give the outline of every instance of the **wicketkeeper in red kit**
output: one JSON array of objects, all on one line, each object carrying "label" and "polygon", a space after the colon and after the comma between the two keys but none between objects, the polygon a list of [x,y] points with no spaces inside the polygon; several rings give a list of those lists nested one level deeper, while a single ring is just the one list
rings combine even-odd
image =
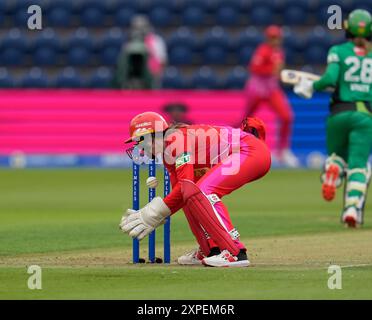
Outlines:
[{"label": "wicketkeeper in red kit", "polygon": [[172,190],[164,199],[156,197],[139,211],[128,209],[122,218],[120,225],[122,231],[140,240],[149,234],[156,228],[164,223],[166,218],[182,208],[185,214],[191,229],[199,245],[197,250],[178,258],[178,263],[184,265],[202,265],[220,267],[245,267],[249,265],[246,247],[239,239],[239,233],[234,227],[227,209],[223,203],[222,198],[237,189],[250,182],[261,178],[269,171],[271,163],[270,153],[264,141],[265,137],[265,129],[262,121],[256,118],[245,118],[239,130],[226,126],[197,125],[177,124],[169,126],[162,116],[154,112],[145,112],[134,117],[130,124],[130,137],[126,142],[134,142],[135,146],[129,149],[130,153],[135,150],[154,158],[160,154],[163,158],[163,162],[170,175]]},{"label": "wicketkeeper in red kit", "polygon": [[279,79],[279,75],[285,64],[285,55],[282,46],[283,33],[280,27],[273,25],[266,28],[265,33],[266,41],[258,46],[254,53],[248,66],[250,77],[245,86],[245,93],[247,104],[247,115],[251,117],[264,102],[274,111],[279,121],[279,128],[277,146],[277,152],[273,154],[279,162],[289,167],[298,167],[299,163],[297,158],[293,154],[290,149],[290,142],[293,119],[293,112],[286,96],[280,86]]}]

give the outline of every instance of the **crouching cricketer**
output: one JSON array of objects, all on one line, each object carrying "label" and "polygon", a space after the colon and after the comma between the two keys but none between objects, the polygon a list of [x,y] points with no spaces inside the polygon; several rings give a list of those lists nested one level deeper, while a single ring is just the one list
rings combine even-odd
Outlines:
[{"label": "crouching cricketer", "polygon": [[223,197],[246,184],[262,177],[269,171],[271,163],[270,153],[264,141],[265,135],[264,124],[257,118],[246,118],[239,129],[221,126],[176,124],[170,127],[162,116],[154,112],[145,112],[133,118],[130,125],[130,138],[125,142],[135,142],[134,149],[139,149],[142,153],[154,158],[161,154],[164,164],[170,175],[172,190],[164,199],[156,197],[144,207],[137,211],[128,209],[122,218],[120,225],[122,231],[140,240],[149,234],[156,228],[164,223],[166,218],[182,208],[188,221],[190,228],[200,246],[197,250],[178,258],[178,263],[185,265],[202,265],[220,267],[245,267],[249,265],[246,247],[239,239],[239,233],[232,223],[228,210],[222,201]]},{"label": "crouching cricketer", "polygon": [[354,10],[349,16],[345,23],[346,34],[348,41],[342,44],[334,46],[330,49],[328,56],[328,66],[325,73],[319,81],[314,82],[304,78],[295,86],[294,91],[302,97],[310,98],[315,90],[319,91],[329,87],[335,88],[330,104],[330,116],[327,121],[327,147],[329,156],[325,164],[325,169],[322,178],[322,184],[323,197],[329,201],[335,197],[336,189],[342,184],[342,180],[346,179],[345,186],[344,206],[341,221],[351,228],[362,224],[368,187],[371,179],[371,167],[368,160],[372,147],[372,57],[370,41],[372,37],[372,17],[366,10]]}]

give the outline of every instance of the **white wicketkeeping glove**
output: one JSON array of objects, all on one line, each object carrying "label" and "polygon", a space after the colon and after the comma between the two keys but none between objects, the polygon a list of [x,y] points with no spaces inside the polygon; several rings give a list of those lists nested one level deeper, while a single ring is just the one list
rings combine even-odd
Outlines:
[{"label": "white wicketkeeping glove", "polygon": [[312,97],[313,93],[313,82],[315,82],[304,77],[301,77],[300,81],[294,87],[294,93],[303,98],[309,99]]},{"label": "white wicketkeeping glove", "polygon": [[130,234],[128,235],[132,237],[141,240],[149,234],[160,225],[164,224],[167,217],[170,216],[171,212],[167,205],[166,205],[161,197],[155,197],[154,199],[141,209],[137,211],[130,209],[129,208],[123,216],[119,225],[120,229],[124,232]]}]

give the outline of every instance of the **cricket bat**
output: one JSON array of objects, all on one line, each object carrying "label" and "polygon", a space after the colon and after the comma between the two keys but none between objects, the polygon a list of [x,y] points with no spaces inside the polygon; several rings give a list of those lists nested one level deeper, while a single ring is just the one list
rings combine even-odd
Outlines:
[{"label": "cricket bat", "polygon": [[314,81],[320,80],[320,76],[318,75],[307,72],[294,70],[289,69],[285,69],[281,71],[280,77],[282,82],[286,84],[296,85],[300,80],[302,77]]}]

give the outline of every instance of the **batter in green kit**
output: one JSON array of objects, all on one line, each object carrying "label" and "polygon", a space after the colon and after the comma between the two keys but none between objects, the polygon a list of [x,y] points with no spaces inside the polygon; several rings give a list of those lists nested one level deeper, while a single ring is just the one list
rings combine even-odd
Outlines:
[{"label": "batter in green kit", "polygon": [[330,102],[330,115],[327,120],[327,148],[329,156],[326,161],[322,181],[322,187],[323,197],[330,202],[335,196],[336,188],[342,184],[342,180],[346,178],[345,189],[345,196],[342,220],[347,226],[354,227],[363,223],[364,206],[369,182],[371,178],[371,168],[368,160],[372,147],[372,54],[370,42],[372,33],[372,17],[366,10],[355,10],[349,16],[345,25],[348,42],[334,46],[329,50],[328,59],[328,65],[326,71],[319,81],[313,83],[308,80],[301,80],[300,86],[307,87],[311,91],[321,91],[331,86],[335,89]]}]

